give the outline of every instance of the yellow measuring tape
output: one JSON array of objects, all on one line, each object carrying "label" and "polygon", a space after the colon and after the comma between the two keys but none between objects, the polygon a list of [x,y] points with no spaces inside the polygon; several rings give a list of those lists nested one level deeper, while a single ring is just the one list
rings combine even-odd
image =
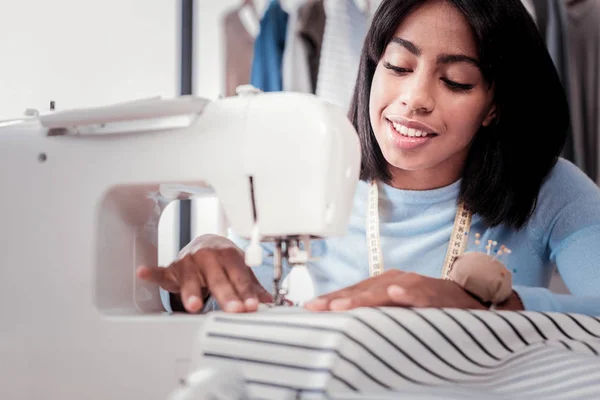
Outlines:
[{"label": "yellow measuring tape", "polygon": [[[380,275],[384,269],[384,265],[381,246],[379,222],[379,193],[377,183],[374,181],[370,183],[367,211],[367,224],[366,228],[367,244],[369,256],[369,269],[371,277]],[[471,227],[472,215],[461,202],[457,210],[452,233],[442,269],[442,278],[447,279],[452,268],[453,263],[459,256],[463,254],[467,244],[467,235]]]}]

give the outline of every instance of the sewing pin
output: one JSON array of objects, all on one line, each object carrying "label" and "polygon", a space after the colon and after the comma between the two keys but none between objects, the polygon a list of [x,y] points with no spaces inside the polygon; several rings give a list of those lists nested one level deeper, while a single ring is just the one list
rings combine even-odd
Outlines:
[{"label": "sewing pin", "polygon": [[491,254],[492,245],[493,241],[492,240],[488,240],[488,243],[486,247],[485,247],[487,251],[487,255],[491,255],[490,252]]}]

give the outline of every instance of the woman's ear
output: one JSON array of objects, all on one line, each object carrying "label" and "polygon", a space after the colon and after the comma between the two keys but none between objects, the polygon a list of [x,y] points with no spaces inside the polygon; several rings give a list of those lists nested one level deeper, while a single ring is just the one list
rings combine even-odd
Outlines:
[{"label": "woman's ear", "polygon": [[489,109],[488,113],[482,122],[482,126],[487,127],[488,127],[497,116],[496,108],[495,104],[492,104]]}]

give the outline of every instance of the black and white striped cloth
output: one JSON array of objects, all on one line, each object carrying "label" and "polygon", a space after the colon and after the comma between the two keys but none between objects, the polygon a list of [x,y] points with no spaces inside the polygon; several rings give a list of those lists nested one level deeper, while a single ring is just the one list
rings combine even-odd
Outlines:
[{"label": "black and white striped cloth", "polygon": [[426,399],[600,399],[600,319],[576,314],[438,309],[370,308],[340,313],[311,313],[299,308],[278,308],[252,314],[235,315],[216,312],[208,315],[200,334],[194,365],[199,368],[238,367],[244,378],[249,398],[262,399],[300,398],[305,399]]}]

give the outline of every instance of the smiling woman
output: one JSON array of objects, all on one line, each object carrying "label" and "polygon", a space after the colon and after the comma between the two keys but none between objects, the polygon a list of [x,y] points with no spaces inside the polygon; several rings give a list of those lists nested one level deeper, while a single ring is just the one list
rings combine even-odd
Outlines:
[{"label": "smiling woman", "polygon": [[[536,26],[520,0],[383,0],[374,17],[364,44],[349,117],[357,131],[362,145],[362,167],[347,235],[312,244],[318,259],[308,264],[318,298],[304,305],[312,311],[341,310],[369,306],[470,308],[570,312],[600,316],[600,189],[571,163],[559,158],[567,134],[568,112],[565,94],[551,59]],[[184,308],[194,313],[204,308],[203,293],[208,291],[227,312],[256,311],[259,301],[269,301],[266,292],[273,275],[271,260],[252,270],[244,265],[243,251],[249,243],[232,235],[228,238],[209,236],[196,238],[193,248],[201,250],[165,268],[140,269],[140,276],[157,281],[167,289],[181,293]],[[558,295],[547,289],[555,264],[572,295]],[[471,263],[454,261],[472,251],[484,253],[490,257],[470,257]],[[508,285],[508,291],[487,290],[498,284]],[[475,286],[452,281],[458,275],[461,282],[476,279]],[[468,264],[469,268],[452,275],[452,269]],[[466,247],[467,238],[476,237],[473,245]],[[487,301],[476,294],[491,293]]]},{"label": "smiling woman", "polygon": [[408,189],[428,189],[448,185],[459,178],[472,139],[480,126],[488,126],[495,115],[495,108],[492,103],[494,91],[489,83],[484,80],[479,67],[477,45],[467,20],[456,8],[449,4],[432,2],[412,12],[396,30],[373,74],[370,98],[370,117],[378,144],[389,165],[394,187]]},{"label": "smiling woman", "polygon": [[[350,115],[363,141],[363,179],[377,178],[397,188],[419,190],[445,186],[462,177],[460,197],[472,211],[481,215],[492,225],[507,223],[517,228],[523,225],[533,209],[540,185],[554,165],[565,141],[568,122],[568,109],[562,86],[535,24],[519,1],[498,2],[406,0],[382,2],[367,38]],[[410,139],[410,129],[403,136],[402,126],[410,127],[417,129],[434,134],[422,139]]]}]

